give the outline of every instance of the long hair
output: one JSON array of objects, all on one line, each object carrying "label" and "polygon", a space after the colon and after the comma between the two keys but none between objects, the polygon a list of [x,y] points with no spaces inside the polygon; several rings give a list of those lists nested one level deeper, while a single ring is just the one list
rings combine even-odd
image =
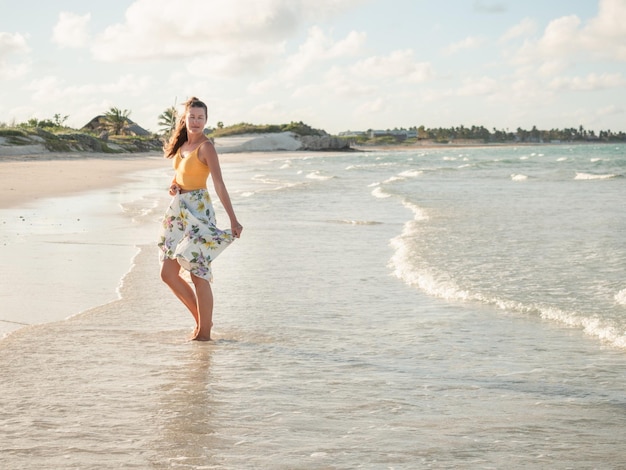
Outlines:
[{"label": "long hair", "polygon": [[164,158],[171,158],[175,156],[178,150],[188,139],[188,135],[185,121],[187,113],[190,108],[203,108],[208,117],[208,110],[206,104],[195,97],[192,97],[185,102],[185,109],[183,114],[178,119],[175,127],[169,140],[164,147]]}]

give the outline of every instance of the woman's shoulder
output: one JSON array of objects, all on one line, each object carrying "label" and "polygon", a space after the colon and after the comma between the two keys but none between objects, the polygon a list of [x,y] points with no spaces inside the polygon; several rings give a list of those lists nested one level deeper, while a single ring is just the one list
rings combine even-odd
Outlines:
[{"label": "woman's shoulder", "polygon": [[204,149],[206,151],[207,147],[210,150],[215,151],[215,147],[213,142],[212,139],[207,138],[207,139],[200,144],[198,148],[200,149]]},{"label": "woman's shoulder", "polygon": [[217,157],[217,153],[215,147],[213,143],[210,139],[203,142],[197,147],[198,157],[200,160],[208,164],[209,160]]}]

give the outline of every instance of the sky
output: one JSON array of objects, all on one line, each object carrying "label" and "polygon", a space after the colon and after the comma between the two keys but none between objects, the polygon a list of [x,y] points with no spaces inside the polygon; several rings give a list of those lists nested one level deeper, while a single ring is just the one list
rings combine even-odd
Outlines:
[{"label": "sky", "polygon": [[170,106],[178,106],[192,95],[204,100],[209,108],[208,127],[240,123],[279,124],[300,121],[333,134],[346,131],[419,127],[484,126],[490,130],[577,128],[626,132],[626,0],[109,0],[101,3],[78,0],[0,0],[0,124],[11,125],[29,120],[68,116],[66,124],[76,129],[113,107],[130,111],[131,120],[154,133],[159,131],[158,116]]}]

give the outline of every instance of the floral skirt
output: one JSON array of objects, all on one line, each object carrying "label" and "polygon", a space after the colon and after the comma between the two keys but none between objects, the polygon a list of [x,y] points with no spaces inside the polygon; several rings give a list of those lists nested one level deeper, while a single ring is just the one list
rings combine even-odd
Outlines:
[{"label": "floral skirt", "polygon": [[158,245],[160,249],[160,261],[162,262],[166,259],[176,259],[183,268],[196,276],[212,281],[211,263],[234,239],[230,230],[221,231],[216,227],[215,212],[208,191],[203,188],[174,196],[171,203],[164,216],[160,233]]}]

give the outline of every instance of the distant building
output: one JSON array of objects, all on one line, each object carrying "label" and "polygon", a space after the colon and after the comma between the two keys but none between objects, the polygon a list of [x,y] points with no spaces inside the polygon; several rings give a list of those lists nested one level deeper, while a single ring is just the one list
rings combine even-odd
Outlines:
[{"label": "distant building", "polygon": [[394,137],[400,141],[412,138],[417,138],[418,135],[416,130],[395,129],[393,130],[370,130],[369,133],[370,138],[390,136]]},{"label": "distant building", "polygon": [[383,137],[387,136],[391,136],[399,140],[404,140],[418,137],[418,133],[417,130],[396,129],[392,130],[373,130],[371,129],[367,131],[353,131],[349,130],[345,131],[339,133],[338,136],[343,137],[359,137],[366,136],[370,138]]},{"label": "distant building", "polygon": [[356,137],[365,136],[367,133],[363,131],[353,131],[347,130],[349,131],[344,131],[339,133],[338,136],[343,137]]}]

